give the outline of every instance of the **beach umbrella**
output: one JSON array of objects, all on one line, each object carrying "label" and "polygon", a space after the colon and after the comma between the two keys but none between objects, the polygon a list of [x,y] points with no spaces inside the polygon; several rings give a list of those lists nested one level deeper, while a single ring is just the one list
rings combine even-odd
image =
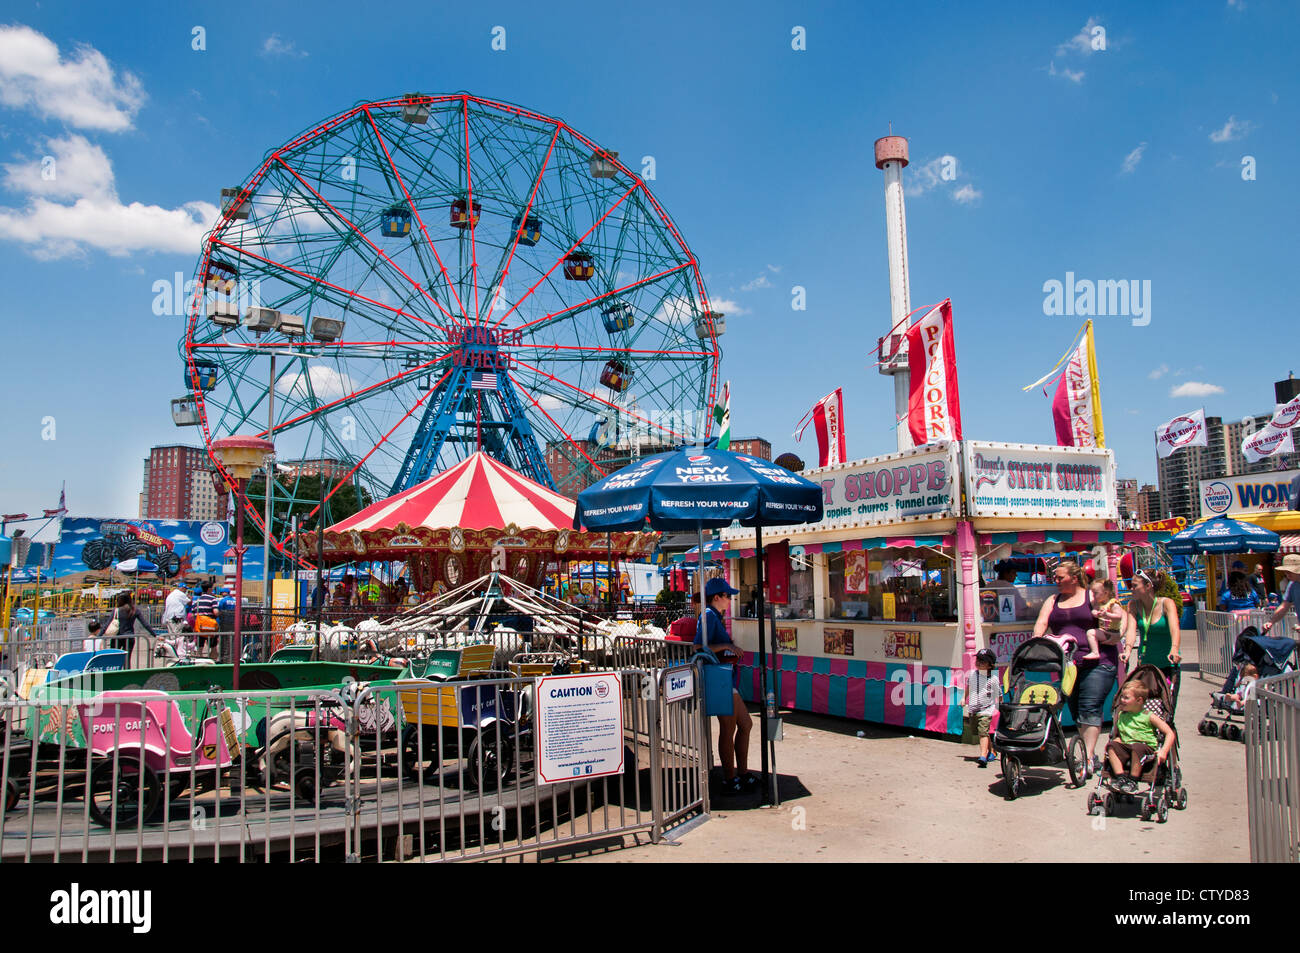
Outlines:
[{"label": "beach umbrella", "polygon": [[[579,494],[573,528],[611,532],[639,531],[646,523],[654,530],[697,530],[701,558],[705,555],[703,528],[724,528],[736,522],[755,528],[758,571],[758,628],[761,669],[763,673],[764,714],[761,720],[764,786],[768,775],[767,671],[764,631],[762,526],[798,525],[822,519],[824,495],[820,486],[767,460],[715,448],[686,447],[648,457],[607,476]],[[704,571],[698,573],[702,612],[706,608]]]},{"label": "beach umbrella", "polygon": [[117,567],[118,571],[127,574],[136,574],[150,572],[156,572],[158,568],[156,564],[142,557],[136,557],[118,562]]},{"label": "beach umbrella", "polygon": [[1172,537],[1166,545],[1166,552],[1173,555],[1261,552],[1276,552],[1280,547],[1280,538],[1278,534],[1259,526],[1225,517],[1216,517],[1189,527]]}]

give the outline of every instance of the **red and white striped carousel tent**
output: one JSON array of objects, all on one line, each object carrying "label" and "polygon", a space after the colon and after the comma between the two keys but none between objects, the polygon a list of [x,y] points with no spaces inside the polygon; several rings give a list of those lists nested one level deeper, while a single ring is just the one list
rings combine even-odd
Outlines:
[{"label": "red and white striped carousel tent", "polygon": [[[571,530],[576,502],[529,479],[484,452],[478,452],[445,471],[405,491],[375,503],[352,516],[325,529],[323,546],[325,563],[402,560],[410,565],[417,590],[436,590],[438,581],[450,587],[491,571],[495,552],[497,567],[522,582],[539,585],[549,562],[605,556],[610,546],[617,557],[642,557],[654,549],[657,533],[614,533],[607,543],[607,534]],[[302,552],[311,554],[316,548],[315,533],[302,533]]]}]

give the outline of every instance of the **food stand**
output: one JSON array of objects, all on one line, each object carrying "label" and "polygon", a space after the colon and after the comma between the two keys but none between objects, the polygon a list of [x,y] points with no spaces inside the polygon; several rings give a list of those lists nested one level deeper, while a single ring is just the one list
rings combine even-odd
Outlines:
[{"label": "food stand", "polygon": [[1206,599],[1209,610],[1217,608],[1219,590],[1225,585],[1232,562],[1241,557],[1247,558],[1247,569],[1251,570],[1256,562],[1263,564],[1265,582],[1270,592],[1279,592],[1285,588],[1285,582],[1277,577],[1276,561],[1289,553],[1300,553],[1300,513],[1290,495],[1290,485],[1300,470],[1291,469],[1199,481],[1199,491],[1201,522],[1217,516],[1226,516],[1238,521],[1250,523],[1278,534],[1280,538],[1280,550],[1275,554],[1226,554],[1205,557],[1207,581]]},{"label": "food stand", "polygon": [[[999,589],[980,585],[993,577],[992,564],[1010,553],[1091,549],[1114,578],[1121,546],[1147,545],[1169,534],[1118,531],[1114,452],[1103,449],[963,441],[935,443],[922,448],[806,471],[803,475],[823,487],[825,515],[819,523],[783,528],[774,539],[790,543],[788,593],[777,593],[774,645],[779,704],[794,709],[950,734],[961,734],[965,676],[978,649],[993,646],[1002,665],[1031,632],[1039,604],[1054,588],[1018,591],[1025,604],[1009,618],[997,611]],[[733,605],[732,635],[746,654],[741,663],[741,692],[750,702],[758,699],[757,624],[751,613],[757,574],[753,530],[735,527],[722,531],[729,577],[740,592]]]}]

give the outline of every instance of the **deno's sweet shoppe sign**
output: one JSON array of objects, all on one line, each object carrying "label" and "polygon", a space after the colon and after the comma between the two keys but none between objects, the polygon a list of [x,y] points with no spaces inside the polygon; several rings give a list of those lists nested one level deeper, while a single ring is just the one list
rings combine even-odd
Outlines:
[{"label": "deno's sweet shoppe sign", "polygon": [[968,516],[977,517],[1049,518],[1064,519],[1114,519],[1118,516],[1113,453],[1107,449],[1065,447],[1049,448],[1029,445],[967,441],[964,446],[964,466]]},{"label": "deno's sweet shoppe sign", "polygon": [[838,466],[806,471],[801,475],[823,487],[824,518],[819,523],[797,527],[798,531],[815,530],[842,524],[861,525],[894,523],[917,518],[935,519],[955,516],[957,512],[957,484],[958,462],[955,444],[944,442],[931,445],[921,450],[866,459]]}]

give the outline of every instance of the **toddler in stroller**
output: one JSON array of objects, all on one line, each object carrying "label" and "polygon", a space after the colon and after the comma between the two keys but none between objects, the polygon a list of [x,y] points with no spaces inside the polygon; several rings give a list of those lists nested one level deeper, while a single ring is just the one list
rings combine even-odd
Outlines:
[{"label": "toddler in stroller", "polygon": [[1220,691],[1211,694],[1211,704],[1198,726],[1200,734],[1240,741],[1244,736],[1244,721],[1245,701],[1254,690],[1254,679],[1271,677],[1295,670],[1292,660],[1296,647],[1295,640],[1288,638],[1273,638],[1260,635],[1256,627],[1250,625],[1239,634],[1235,642],[1231,669]]},{"label": "toddler in stroller", "polygon": [[1106,751],[1104,770],[1099,775],[1096,789],[1088,794],[1087,805],[1089,814],[1112,815],[1117,801],[1138,802],[1141,819],[1148,820],[1154,815],[1160,823],[1166,822],[1170,807],[1186,808],[1187,792],[1183,784],[1178,755],[1176,730],[1173,725],[1174,707],[1171,687],[1163,672],[1153,665],[1140,665],[1128,676],[1117,693],[1112,714],[1112,732]]}]

